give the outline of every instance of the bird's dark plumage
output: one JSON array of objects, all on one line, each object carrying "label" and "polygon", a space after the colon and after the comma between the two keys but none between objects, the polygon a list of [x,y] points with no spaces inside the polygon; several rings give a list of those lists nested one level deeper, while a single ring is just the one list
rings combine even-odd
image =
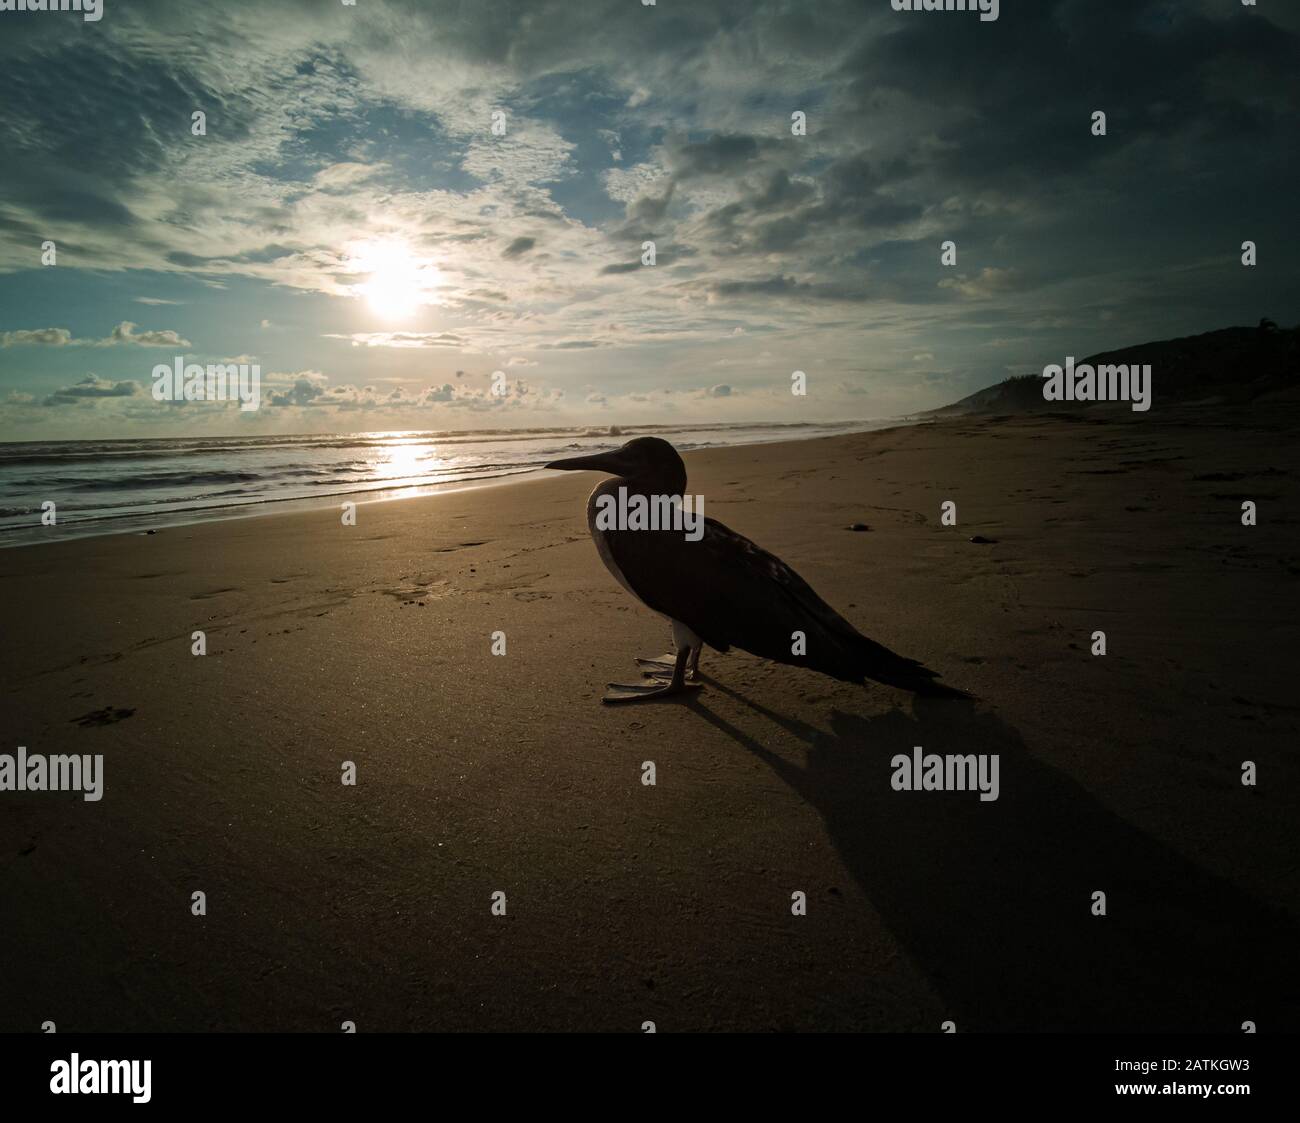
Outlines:
[{"label": "bird's dark plumage", "polygon": [[[627,584],[648,607],[689,627],[707,645],[725,653],[732,646],[780,663],[806,667],[844,681],[862,683],[866,678],[929,696],[970,697],[936,681],[936,673],[862,635],[822,599],[789,565],[716,520],[705,518],[703,536],[694,542],[680,530],[604,530],[603,541]],[[657,438],[637,438],[613,453],[555,462],[554,467],[603,469],[620,477],[603,483],[597,492],[612,495],[625,486],[629,495],[684,495],[686,488],[686,470],[672,444]],[[794,654],[796,633],[804,634],[803,654]]]},{"label": "bird's dark plumage", "polygon": [[[779,663],[808,667],[844,681],[860,683],[867,678],[919,693],[951,696],[961,693],[934,681],[937,674],[863,636],[831,607],[786,563],[716,520],[706,518],[703,538],[692,543],[677,531],[608,531],[606,541],[626,580],[649,607],[688,626],[711,647],[724,652],[733,646]],[[806,636],[803,655],[793,655],[796,631]]]}]

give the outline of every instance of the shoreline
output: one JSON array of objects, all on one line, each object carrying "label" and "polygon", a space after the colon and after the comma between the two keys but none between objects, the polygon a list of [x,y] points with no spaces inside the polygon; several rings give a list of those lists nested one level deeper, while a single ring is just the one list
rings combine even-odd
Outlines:
[{"label": "shoreline", "polygon": [[[148,515],[93,516],[63,525],[74,529],[54,541],[8,541],[4,534],[43,533],[35,528],[21,527],[0,531],[0,549],[14,549],[91,538],[155,534],[168,530],[217,523],[278,516],[337,508],[337,501],[359,495],[374,495],[371,499],[357,500],[357,506],[422,498],[520,482],[519,477],[533,476],[542,469],[524,469],[492,476],[452,481],[443,484],[414,484],[401,488],[377,487],[338,492],[317,497],[271,498],[245,503],[220,504],[177,511],[174,515],[189,515],[200,511],[207,512],[206,517],[172,519],[171,514]],[[91,523],[109,523],[130,525],[101,526],[91,529],[80,529]],[[412,494],[386,495],[380,493],[411,490]],[[215,514],[226,510],[232,512],[225,515]]]},{"label": "shoreline", "polygon": [[[208,523],[277,516],[317,510],[338,509],[341,501],[352,500],[359,506],[409,500],[547,478],[542,467],[525,467],[482,476],[432,483],[416,483],[394,487],[381,485],[363,486],[319,496],[273,497],[246,502],[214,505],[153,514],[147,511],[128,515],[91,516],[63,524],[65,530],[47,535],[50,541],[43,541],[49,528],[23,525],[0,529],[0,551],[88,538],[124,535],[139,535]],[[769,445],[801,443],[936,423],[934,419],[921,417],[901,420],[891,419],[881,428],[851,429],[842,433],[742,442],[691,449],[690,453]],[[204,517],[184,517],[203,511]],[[811,427],[828,423],[810,422]],[[356,496],[373,496],[361,500]]]}]

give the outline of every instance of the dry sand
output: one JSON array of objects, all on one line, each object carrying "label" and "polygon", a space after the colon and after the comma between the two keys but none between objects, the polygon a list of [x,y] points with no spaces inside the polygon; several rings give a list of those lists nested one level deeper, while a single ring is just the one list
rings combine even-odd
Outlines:
[{"label": "dry sand", "polygon": [[[953,422],[817,441],[699,452],[685,459],[708,512],[784,558],[866,634],[933,667],[981,701],[920,703],[887,687],[857,688],[739,654],[704,653],[707,688],[693,701],[602,707],[603,683],[636,680],[633,658],[666,650],[668,627],[624,593],[600,564],[583,521],[589,474],[361,507],[355,528],[325,510],[3,551],[5,752],[105,754],[103,802],[57,793],[0,793],[0,899],[6,968],[0,975],[0,1030],[141,1030],[383,1030],[447,1029],[658,1030],[746,1029],[1001,1030],[1297,1029],[1296,615],[1295,406],[1266,411]],[[890,759],[920,744],[929,752],[1000,753],[1002,797],[892,791]],[[1240,525],[1241,498],[1259,502],[1259,526]],[[957,502],[959,526],[939,525],[942,500]],[[1242,760],[1258,762],[1258,787],[1240,784]],[[194,629],[208,632],[207,657],[189,653]],[[1093,891],[1108,893],[1108,916],[1090,915]],[[1109,654],[1089,654],[1095,629],[1107,632]],[[207,894],[207,917],[190,915],[193,891]],[[340,784],[345,760],[357,762],[358,786]],[[807,916],[791,915],[792,892],[807,893]],[[507,633],[507,656],[489,653],[495,630]],[[496,890],[507,893],[506,917],[489,912]],[[657,765],[656,787],[639,782],[646,760]]]}]

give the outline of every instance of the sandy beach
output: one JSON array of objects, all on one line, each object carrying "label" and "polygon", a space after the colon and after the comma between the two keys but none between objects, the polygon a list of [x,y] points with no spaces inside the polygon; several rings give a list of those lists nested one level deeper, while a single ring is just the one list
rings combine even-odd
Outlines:
[{"label": "sandy beach", "polygon": [[[667,650],[668,626],[622,591],[597,559],[582,512],[595,476],[576,474],[359,508],[356,527],[323,510],[3,550],[5,752],[104,754],[104,794],[6,793],[0,825],[0,883],[7,968],[0,976],[0,1030],[203,1031],[469,1030],[748,1030],[993,1031],[1296,1030],[1298,909],[1296,645],[1295,402],[1232,412],[1199,409],[955,420],[846,437],[688,453],[690,483],[716,517],[783,558],[863,632],[978,696],[978,702],[919,701],[889,687],[856,687],[738,653],[703,653],[704,690],[690,701],[602,707],[604,683],[636,680],[633,658]],[[892,791],[890,759],[913,751],[999,754],[1001,795]],[[1258,502],[1258,526],[1241,526],[1241,500]],[[944,500],[957,503],[957,526],[939,524]],[[193,631],[207,633],[207,655],[191,655]],[[1257,763],[1258,785],[1241,784],[1245,760]],[[791,915],[793,892],[806,893],[807,916]],[[1095,630],[1106,632],[1107,655],[1090,654]],[[356,763],[357,785],[341,784],[343,762]],[[193,892],[206,894],[206,916],[191,915]]]}]

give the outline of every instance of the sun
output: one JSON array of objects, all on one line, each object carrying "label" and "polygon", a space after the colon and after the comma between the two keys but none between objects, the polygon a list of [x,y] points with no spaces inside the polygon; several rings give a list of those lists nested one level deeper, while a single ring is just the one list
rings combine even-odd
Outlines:
[{"label": "sun", "polygon": [[349,255],[349,266],[352,272],[366,275],[366,280],[354,290],[364,296],[369,307],[377,315],[386,320],[408,319],[423,305],[436,302],[436,290],[442,278],[439,269],[430,262],[420,260],[408,244],[399,239],[372,241],[358,244]]}]

